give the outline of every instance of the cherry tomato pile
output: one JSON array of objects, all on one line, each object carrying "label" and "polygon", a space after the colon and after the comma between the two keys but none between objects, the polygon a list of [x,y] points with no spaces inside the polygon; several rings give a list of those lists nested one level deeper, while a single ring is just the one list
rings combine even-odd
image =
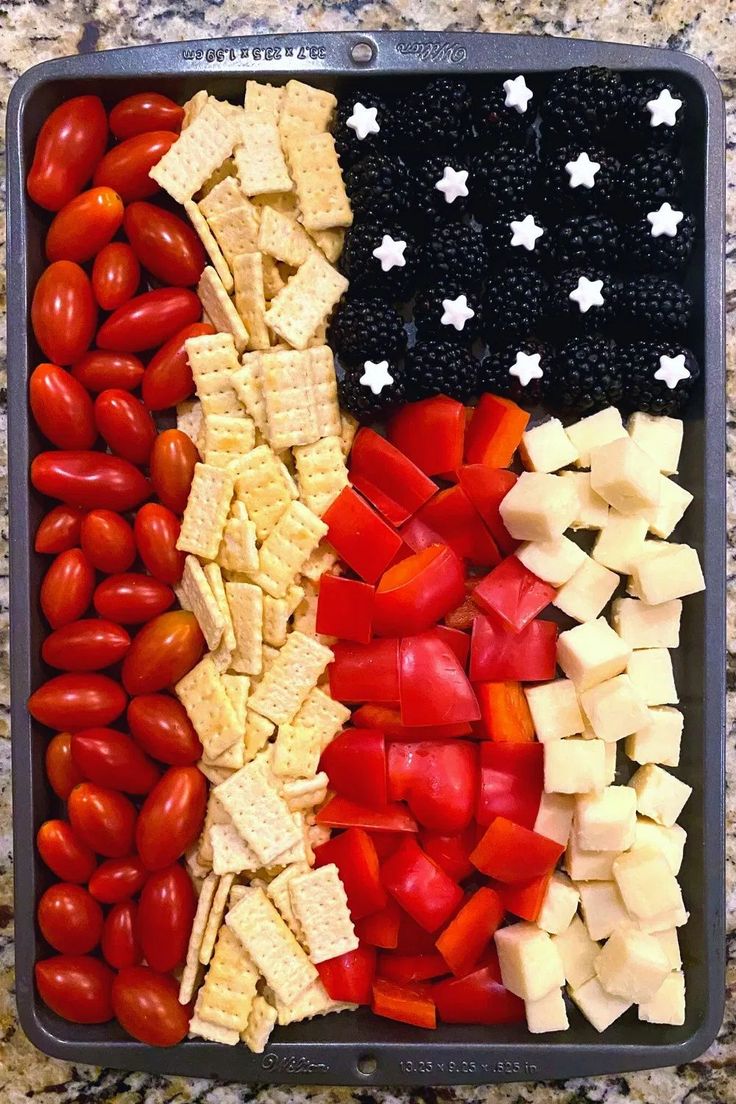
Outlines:
[{"label": "cherry tomato pile", "polygon": [[45,762],[49,782],[65,813],[41,825],[37,838],[39,855],[57,879],[38,903],[37,925],[53,954],[36,964],[36,983],[42,999],[60,1016],[78,1023],[102,1023],[115,1017],[129,1034],[152,1045],[173,1045],[186,1035],[190,1010],[180,1005],[173,971],[183,963],[195,907],[194,888],[180,858],[201,831],[208,785],[195,765],[203,749],[171,687],[201,658],[205,644],[193,614],[173,608],[184,557],[175,546],[198,453],[188,437],[174,428],[159,433],[153,415],[190,397],[194,388],[183,345],[188,337],[215,331],[203,322],[195,286],[205,262],[203,247],[189,225],[162,203],[148,172],[178,137],[184,109],[158,93],[142,93],[123,100],[108,114],[98,96],[79,96],[60,105],[42,125],[27,183],[30,198],[51,214],[46,237],[47,266],[36,286],[31,309],[32,330],[45,359],[31,374],[29,402],[37,427],[52,447],[34,458],[30,478],[36,491],[54,501],[36,531],[35,551],[51,558],[40,589],[40,606],[50,629],[41,649],[49,678],[33,692],[27,708],[49,734]]}]

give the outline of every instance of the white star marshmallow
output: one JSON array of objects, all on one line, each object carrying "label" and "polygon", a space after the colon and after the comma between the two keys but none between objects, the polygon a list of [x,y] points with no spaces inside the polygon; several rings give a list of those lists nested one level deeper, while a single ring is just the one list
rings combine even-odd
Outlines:
[{"label": "white star marshmallow", "polygon": [[669,202],[664,202],[657,211],[649,212],[646,217],[651,225],[651,236],[655,238],[664,235],[671,237],[675,237],[677,233],[677,228],[684,216],[683,212],[673,209]]},{"label": "white star marshmallow", "polygon": [[407,244],[404,240],[395,240],[389,235],[384,235],[380,246],[376,247],[372,252],[373,256],[380,261],[382,271],[387,272],[396,267],[403,267],[407,264],[404,254]]},{"label": "white star marshmallow", "polygon": [[647,102],[646,107],[650,114],[650,127],[657,127],[662,125],[669,126],[675,126],[677,112],[682,105],[682,100],[673,97],[668,89],[664,87],[657,98]]},{"label": "white star marshmallow", "polygon": [[435,189],[444,193],[445,201],[449,204],[453,203],[457,198],[468,196],[467,180],[469,174],[467,170],[455,170],[449,165],[444,168],[443,177],[435,183]]},{"label": "white star marshmallow", "polygon": [[530,355],[520,351],[516,355],[515,363],[509,369],[509,374],[518,378],[522,386],[526,387],[533,379],[541,379],[543,376],[543,371],[540,365],[541,356],[539,353]]},{"label": "white star marshmallow", "polygon": [[570,178],[569,185],[573,189],[581,186],[591,190],[595,184],[595,174],[601,169],[601,164],[591,160],[587,152],[582,152],[577,158],[566,163],[565,169]]},{"label": "white star marshmallow", "polygon": [[376,134],[380,132],[380,126],[377,120],[377,113],[378,109],[375,107],[367,107],[359,101],[355,103],[352,113],[346,121],[346,125],[355,132],[357,139],[362,141],[370,134]]},{"label": "white star marshmallow", "polygon": [[369,387],[374,395],[380,395],[382,391],[383,387],[393,385],[394,379],[390,374],[388,370],[388,360],[383,360],[379,362],[373,362],[368,360],[364,362],[364,372],[359,381],[361,385]]},{"label": "white star marshmallow", "polygon": [[585,314],[592,306],[602,306],[604,303],[604,297],[602,294],[603,280],[590,280],[584,276],[580,276],[577,288],[570,292],[569,299],[575,302],[579,305],[580,313]]},{"label": "white star marshmallow", "polygon": [[664,355],[660,356],[660,368],[654,373],[654,378],[664,382],[670,390],[674,390],[678,383],[690,378],[691,374],[685,366],[685,354],[680,354],[673,357]]},{"label": "white star marshmallow", "polygon": [[509,79],[503,82],[503,87],[506,94],[505,101],[505,107],[513,108],[520,114],[526,112],[528,104],[533,97],[533,93],[528,87],[522,74],[513,79]]},{"label": "white star marshmallow", "polygon": [[462,331],[467,321],[475,316],[475,311],[468,306],[467,295],[461,294],[455,299],[443,299],[442,303],[443,311],[441,318],[441,324],[447,326],[451,325],[458,331]]},{"label": "white star marshmallow", "polygon": [[537,239],[541,237],[544,233],[544,229],[535,224],[533,215],[528,215],[522,220],[512,220],[509,225],[512,231],[511,247],[522,247],[529,251],[534,251]]}]

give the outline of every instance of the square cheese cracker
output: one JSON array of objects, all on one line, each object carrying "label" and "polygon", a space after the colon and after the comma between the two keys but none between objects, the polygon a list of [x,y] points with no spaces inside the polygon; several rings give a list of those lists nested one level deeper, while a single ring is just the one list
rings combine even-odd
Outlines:
[{"label": "square cheese cracker", "polygon": [[180,551],[190,552],[208,560],[214,560],[218,553],[233,494],[235,480],[231,471],[198,462],[195,466],[193,479],[176,546]]},{"label": "square cheese cracker", "polygon": [[211,760],[233,744],[242,733],[238,718],[218,670],[211,656],[207,654],[195,667],[176,684],[175,689],[177,696],[184,706],[205,750],[207,757]]},{"label": "square cheese cracker", "polygon": [[265,317],[270,328],[296,349],[305,349],[310,339],[329,316],[348,286],[348,281],[323,257],[317,254],[311,254],[273,299]]},{"label": "square cheese cracker", "polygon": [[254,121],[252,115],[247,117],[242,125],[238,143],[235,147],[234,158],[241,187],[247,196],[271,192],[288,192],[294,187],[282,149],[278,125],[274,122]]},{"label": "square cheese cracker", "polygon": [[230,816],[234,827],[260,860],[261,865],[271,864],[283,853],[303,841],[303,835],[285,801],[271,783],[270,777],[259,760],[254,760],[216,788],[215,792],[221,805]]},{"label": "square cheese cracker", "polygon": [[327,526],[300,501],[292,501],[259,549],[259,570],[252,578],[267,593],[275,598],[283,598],[307,558],[327,532]]},{"label": "square cheese cracker", "polygon": [[286,142],[286,152],[297,195],[303,225],[310,231],[322,231],[339,227],[347,227],[352,224],[353,215],[345,187],[333,136],[329,133],[307,134],[308,133],[290,135]]},{"label": "square cheese cracker", "polygon": [[319,517],[323,515],[348,482],[348,475],[340,437],[334,435],[324,437],[311,444],[293,447],[300,498],[309,509]]},{"label": "square cheese cracker", "polygon": [[318,976],[317,971],[279,913],[260,888],[247,888],[238,904],[227,914],[226,925],[235,934],[277,998],[287,1003],[296,1000]]},{"label": "square cheese cracker", "polygon": [[262,257],[258,251],[249,251],[236,254],[232,260],[235,302],[235,306],[248,331],[248,347],[254,350],[267,350],[270,346],[270,334],[265,321],[266,306]]},{"label": "square cheese cracker", "polygon": [[230,155],[236,142],[240,137],[239,126],[233,117],[221,111],[214,100],[210,98],[170,148],[152,168],[149,175],[180,204],[189,199],[199,190],[209,177]]},{"label": "square cheese cracker", "polygon": [[246,328],[215,269],[207,265],[202,273],[197,287],[197,291],[205,311],[217,331],[231,334],[238,352],[242,352],[248,343],[248,333]]},{"label": "square cheese cracker", "polygon": [[259,587],[251,583],[239,582],[225,582],[225,589],[234,631],[235,647],[230,661],[234,670],[242,674],[257,675],[261,673],[262,663],[263,595]]},{"label": "square cheese cracker", "polygon": [[287,724],[293,720],[310,691],[314,688],[333,657],[332,652],[317,641],[299,632],[292,632],[269,670],[250,696],[249,707],[277,725]]},{"label": "square cheese cracker", "polygon": [[238,415],[243,413],[243,408],[236,394],[233,383],[233,376],[240,366],[233,336],[229,333],[218,333],[188,339],[185,343],[187,357],[192,373],[197,393],[200,400],[203,415],[212,414]]},{"label": "square cheese cracker", "polygon": [[288,884],[292,909],[306,940],[310,958],[315,964],[356,949],[359,943],[350,915],[345,891],[335,864],[328,864],[292,878]]},{"label": "square cheese cracker", "polygon": [[220,929],[214,952],[197,1004],[198,1015],[206,1021],[239,1033],[246,1028],[260,975],[238,939],[226,925]]}]

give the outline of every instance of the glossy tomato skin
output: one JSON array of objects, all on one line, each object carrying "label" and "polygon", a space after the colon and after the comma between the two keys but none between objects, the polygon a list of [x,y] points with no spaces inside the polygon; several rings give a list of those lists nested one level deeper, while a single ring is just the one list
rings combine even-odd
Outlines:
[{"label": "glossy tomato skin", "polygon": [[189,1008],[178,1001],[178,983],[170,975],[158,973],[148,967],[136,965],[121,969],[114,981],[112,991],[112,1004],[114,1013],[122,1027],[132,1036],[145,1044],[155,1046],[172,1046],[182,1041],[188,1032],[190,1012]]},{"label": "glossy tomato skin", "polygon": [[60,882],[48,888],[40,899],[37,912],[38,925],[44,938],[54,950],[64,954],[83,955],[93,950],[99,942],[102,933],[103,916],[101,907],[81,885]]},{"label": "glossy tomato skin", "polygon": [[181,864],[173,864],[150,874],[141,894],[138,920],[141,945],[146,962],[155,970],[167,972],[182,964],[186,957],[188,941],[196,906],[195,895],[189,875]]},{"label": "glossy tomato skin", "polygon": [[85,728],[108,725],[118,718],[125,709],[127,698],[119,684],[106,676],[95,673],[66,673],[50,679],[32,694],[28,701],[29,712],[39,723],[58,731],[77,731]]},{"label": "glossy tomato skin", "polygon": [[46,554],[56,554],[67,551],[79,545],[81,532],[81,524],[84,517],[84,510],[64,505],[59,505],[51,509],[42,520],[36,532],[34,544],[34,552]]},{"label": "glossy tomato skin", "polygon": [[31,306],[31,319],[34,335],[45,356],[56,365],[70,365],[85,353],[93,340],[97,321],[97,307],[92,291],[91,283],[85,271],[76,263],[66,260],[59,260],[49,265],[36,284]]},{"label": "glossy tomato skin", "polygon": [[131,204],[125,209],[124,230],[129,242],[142,266],[164,284],[174,286],[190,286],[197,283],[205,264],[205,252],[198,236],[190,226],[175,214],[152,203],[140,201]]},{"label": "glossy tomato skin", "polygon": [[[71,752],[71,733],[61,732],[53,736],[47,746],[45,756],[45,767],[47,778],[55,794],[65,802],[73,788],[84,779],[73,760]],[[71,878],[64,880],[76,880]]]},{"label": "glossy tomato skin", "polygon": [[71,747],[73,760],[86,779],[98,785],[136,795],[148,793],[160,778],[160,770],[127,734],[114,729],[99,727],[80,731],[73,734]]},{"label": "glossy tomato skin", "polygon": [[147,365],[142,385],[142,393],[143,401],[150,410],[157,411],[176,405],[188,399],[194,392],[194,383],[186,352],[185,343],[189,338],[214,334],[214,328],[208,323],[195,323],[185,327],[172,337],[156,352]]},{"label": "glossy tomato skin", "polygon": [[94,295],[100,308],[106,311],[113,311],[129,300],[137,291],[140,281],[140,267],[137,257],[128,243],[120,242],[111,242],[98,251],[94,261],[91,278]]},{"label": "glossy tomato skin", "polygon": [[148,872],[138,855],[130,855],[120,858],[110,858],[100,864],[89,879],[89,890],[94,898],[104,904],[114,904],[135,896],[142,888],[148,876]]},{"label": "glossy tomato skin", "polygon": [[108,186],[90,189],[73,198],[56,215],[49,228],[46,239],[46,254],[50,262],[65,260],[81,263],[89,260],[109,243],[123,222],[123,204],[118,194]]},{"label": "glossy tomato skin", "polygon": [[141,360],[132,354],[125,354],[95,349],[88,352],[79,360],[72,365],[71,371],[73,376],[89,391],[94,393],[103,391],[109,388],[115,388],[131,391],[136,389],[140,384],[144,374],[144,366]]},{"label": "glossy tomato skin", "polygon": [[97,437],[93,406],[87,391],[69,372],[53,364],[42,363],[34,369],[29,382],[29,401],[34,418],[42,433],[53,444],[62,449],[90,449]]},{"label": "glossy tomato skin", "polygon": [[52,629],[57,629],[82,617],[91,602],[95,581],[94,570],[81,549],[73,548],[59,554],[49,567],[41,584],[40,593],[40,606]]},{"label": "glossy tomato skin", "polygon": [[68,813],[71,824],[81,839],[98,853],[110,858],[120,858],[131,852],[136,822],[136,809],[129,799],[117,791],[85,781],[73,789],[68,802]]},{"label": "glossy tomato skin", "polygon": [[107,574],[113,574],[126,571],[132,564],[136,555],[135,539],[132,527],[120,514],[104,509],[91,510],[85,517],[81,526],[80,539],[83,552],[94,568]]},{"label": "glossy tomato skin", "polygon": [[156,428],[149,412],[139,400],[125,390],[112,389],[99,393],[94,405],[95,419],[100,433],[113,452],[136,465],[143,465],[147,463],[156,434]]},{"label": "glossy tomato skin", "polygon": [[41,657],[48,665],[62,671],[81,672],[102,670],[121,660],[130,648],[130,636],[121,626],[103,619],[92,618],[80,620],[63,626],[47,636],[42,645]]},{"label": "glossy tomato skin", "polygon": [[149,175],[150,170],[170,148],[177,139],[177,135],[171,131],[161,130],[141,134],[127,139],[110,149],[101,160],[94,174],[93,183],[97,186],[109,186],[117,192],[125,203],[148,198],[158,191],[159,187]]},{"label": "glossy tomato skin", "polygon": [[33,160],[27,181],[28,194],[39,205],[51,211],[58,211],[79,193],[92,174],[105,149],[108,131],[105,110],[98,96],[82,96],[67,100],[52,112],[45,121],[37,138]]},{"label": "glossy tomato skin", "polygon": [[143,862],[149,870],[159,870],[177,861],[198,837],[204,818],[207,799],[207,782],[195,766],[183,767],[170,767],[146,798],[140,811],[136,828],[136,847]]},{"label": "glossy tomato skin", "polygon": [[173,604],[175,597],[173,590],[161,582],[146,575],[134,573],[123,573],[106,578],[97,586],[93,597],[94,607],[100,616],[124,624],[136,624],[148,621],[161,615]]},{"label": "glossy tomato skin", "polygon": [[179,133],[184,115],[184,108],[162,94],[154,92],[145,92],[132,95],[119,102],[111,111],[109,121],[110,128],[114,136],[119,139],[125,139],[154,130],[170,130]]},{"label": "glossy tomato skin", "polygon": [[140,746],[153,758],[169,765],[184,766],[194,764],[202,756],[202,746],[185,710],[178,700],[166,694],[144,694],[130,700],[127,712],[127,721],[131,734]]},{"label": "glossy tomato skin", "polygon": [[192,440],[182,430],[172,429],[159,434],[156,438],[151,452],[150,463],[150,472],[153,488],[161,503],[176,514],[182,514],[186,506],[194,472],[195,465],[199,462],[199,454]]},{"label": "glossy tomato skin", "polygon": [[84,1024],[107,1022],[113,1018],[112,994],[113,972],[99,959],[86,955],[57,955],[36,963],[35,978],[39,994],[44,1003],[57,1014],[67,1021]]},{"label": "glossy tomato skin", "polygon": [[205,641],[196,619],[190,611],[179,610],[165,613],[144,625],[135,638],[122,666],[122,682],[130,695],[153,693],[174,685],[198,662],[204,652]]},{"label": "glossy tomato skin", "polygon": [[37,848],[43,861],[55,875],[63,881],[79,884],[86,883],[93,875],[96,864],[95,853],[81,841],[72,827],[67,821],[55,819],[44,822],[39,828],[36,839]]},{"label": "glossy tomato skin", "polygon": [[143,293],[130,300],[112,314],[101,326],[97,335],[97,341],[100,348],[122,352],[137,352],[153,348],[166,342],[182,328],[200,320],[202,311],[200,301],[194,292],[185,288],[164,287]]},{"label": "glossy tomato skin", "polygon": [[31,465],[31,482],[35,489],[44,495],[61,500],[68,505],[87,509],[106,508],[119,512],[126,512],[133,509],[150,496],[151,486],[139,470],[124,458],[99,452],[79,450],[60,450],[37,454]]},{"label": "glossy tomato skin", "polygon": [[101,939],[101,948],[103,956],[110,966],[117,970],[139,964],[142,958],[142,952],[138,931],[138,907],[135,902],[128,900],[120,902],[112,907],[105,919]]},{"label": "glossy tomato skin", "polygon": [[169,585],[174,585],[181,580],[186,555],[175,547],[181,527],[179,520],[175,514],[164,506],[157,503],[147,503],[139,509],[136,516],[134,532],[139,554],[145,566],[152,576]]}]

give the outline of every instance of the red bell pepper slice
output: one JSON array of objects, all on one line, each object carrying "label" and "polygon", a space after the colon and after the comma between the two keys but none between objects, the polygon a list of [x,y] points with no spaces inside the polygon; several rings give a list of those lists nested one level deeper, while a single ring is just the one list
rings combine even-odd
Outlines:
[{"label": "red bell pepper slice", "polygon": [[455,976],[462,976],[470,972],[476,965],[494,933],[501,924],[504,914],[504,907],[499,895],[494,889],[485,886],[478,889],[466,902],[440,935],[436,942],[437,949]]},{"label": "red bell pepper slice", "polygon": [[[441,539],[453,549],[457,555],[481,566],[495,566],[501,559],[497,546],[472,503],[459,484],[441,491],[425,504],[417,513],[416,520],[439,534]],[[403,539],[409,544],[406,534],[402,532]]]},{"label": "red bell pepper slice", "polygon": [[380,862],[381,861],[397,850],[404,838],[404,834],[398,832],[380,831],[378,832],[368,832],[373,843]]},{"label": "red bell pepper slice", "polygon": [[500,971],[496,963],[483,966],[462,978],[450,978],[433,984],[432,993],[440,1019],[447,1023],[494,1024],[525,1022],[525,1006],[522,1000],[504,988],[500,979]]},{"label": "red bell pepper slice", "polygon": [[401,806],[388,804],[380,809],[367,808],[336,794],[316,814],[316,823],[335,828],[361,827],[369,831],[386,831],[412,833],[419,831],[416,822],[407,810]]},{"label": "red bell pepper slice", "polygon": [[445,396],[437,396],[402,407],[391,419],[388,426],[388,439],[428,476],[455,470],[462,462],[465,433],[465,410],[462,404]]},{"label": "red bell pepper slice", "polygon": [[380,636],[396,636],[420,633],[430,628],[461,601],[464,594],[464,573],[461,561],[449,546],[441,543],[433,545],[402,560],[387,570],[380,579],[376,588],[373,615],[373,631]]},{"label": "red bell pepper slice", "polygon": [[433,545],[445,543],[439,533],[435,531],[415,516],[401,526],[399,532],[405,545],[413,552],[420,552]]},{"label": "red bell pepper slice", "polygon": [[470,735],[471,727],[469,723],[432,726],[402,726],[399,709],[377,704],[367,704],[360,707],[352,713],[352,722],[357,727],[377,728],[383,731],[387,739],[412,741],[432,739],[442,739]]},{"label": "red bell pepper slice", "polygon": [[346,486],[324,514],[322,519],[328,527],[327,539],[337,553],[353,571],[368,583],[375,583],[391,562],[401,547],[402,541],[398,535],[353,488]]},{"label": "red bell pepper slice", "polygon": [[445,961],[439,953],[410,954],[406,955],[391,953],[392,954],[379,954],[376,969],[378,976],[400,983],[407,983],[418,982],[440,977],[448,973],[448,968]]},{"label": "red bell pepper slice", "polygon": [[360,946],[354,950],[332,959],[325,960],[316,965],[321,980],[330,997],[334,1000],[358,1004],[371,1004],[372,988],[376,970],[377,953],[373,946]]},{"label": "red bell pepper slice", "polygon": [[543,904],[552,875],[552,871],[541,876],[527,881],[509,884],[496,883],[496,888],[503,903],[505,910],[523,919],[533,922],[537,920]]},{"label": "red bell pepper slice", "polygon": [[412,813],[422,827],[446,833],[460,832],[467,827],[473,816],[478,786],[478,757],[475,745],[463,740],[452,740],[444,742],[434,741],[414,743],[397,742],[390,745],[388,755],[389,800],[406,800]]},{"label": "red bell pepper slice", "polygon": [[436,952],[435,941],[437,933],[425,931],[410,915],[400,909],[400,920],[396,950],[399,954],[428,954]]},{"label": "red bell pepper slice", "polygon": [[363,805],[373,808],[381,808],[388,802],[386,750],[384,733],[376,730],[355,728],[343,730],[322,752],[319,768],[329,776],[330,788],[342,796]]},{"label": "red bell pepper slice", "polygon": [[476,826],[471,824],[463,832],[447,834],[425,830],[419,833],[420,847],[458,884],[475,872],[469,857],[477,841]]},{"label": "red bell pepper slice", "polygon": [[433,932],[439,928],[454,914],[463,897],[463,891],[419,846],[413,838],[409,838],[384,863],[382,869],[382,879],[385,886],[401,907],[425,930]]},{"label": "red bell pepper slice", "polygon": [[501,816],[494,819],[471,855],[471,860],[478,870],[503,883],[525,882],[532,878],[539,877],[553,870],[565,847],[559,843]]},{"label": "red bell pepper slice", "polygon": [[520,632],[512,632],[498,620],[482,614],[474,619],[471,640],[470,667],[470,677],[472,681],[505,681],[534,682],[551,680],[555,676],[558,626],[551,621],[533,620]]},{"label": "red bell pepper slice", "polygon": [[453,650],[432,631],[402,639],[400,643],[400,698],[402,722],[407,725],[441,725],[475,721],[480,718],[480,711],[471,686]]},{"label": "red bell pepper slice", "polygon": [[357,643],[369,643],[372,637],[375,587],[365,582],[327,573],[322,576],[320,582],[316,618],[316,629],[318,633]]},{"label": "red bell pepper slice", "polygon": [[476,815],[476,819],[480,825],[488,825],[495,817],[502,816],[531,829],[536,820],[543,787],[544,746],[539,743],[502,743],[484,742],[480,749],[480,771],[481,777]]},{"label": "red bell pepper slice", "polygon": [[482,464],[467,464],[460,467],[457,474],[462,488],[480,515],[501,551],[508,555],[514,552],[520,542],[511,537],[501,517],[499,510],[500,504],[517,481],[517,475],[503,468],[490,468]]},{"label": "red bell pepper slice", "polygon": [[315,849],[315,866],[320,867],[332,863],[336,865],[346,893],[351,917],[355,921],[384,907],[387,901],[387,895],[381,881],[379,859],[371,837],[362,828],[351,828],[333,837]]},{"label": "red bell pepper slice", "polygon": [[442,624],[438,624],[433,627],[433,632],[452,649],[461,666],[465,669],[469,657],[470,645],[470,636],[467,632]]},{"label": "red bell pepper slice", "polygon": [[437,486],[431,479],[392,443],[369,428],[362,428],[355,437],[350,454],[350,481],[395,526],[402,524],[436,492]]},{"label": "red bell pepper slice", "polygon": [[468,428],[465,446],[465,459],[468,464],[483,464],[492,468],[505,468],[510,464],[530,418],[530,414],[510,400],[490,394],[483,394],[480,399]]},{"label": "red bell pepper slice", "polygon": [[486,738],[502,743],[529,743],[535,740],[535,731],[526,697],[519,683],[511,681],[475,683],[474,689],[480,708]]},{"label": "red bell pepper slice", "polygon": [[473,599],[482,609],[498,618],[510,631],[519,632],[524,628],[556,597],[556,588],[540,579],[525,567],[516,556],[509,556],[480,581],[473,593]]},{"label": "red bell pepper slice", "polygon": [[402,911],[393,899],[389,897],[385,907],[355,922],[354,926],[356,934],[362,944],[366,944],[384,949],[393,949],[397,947],[402,916]]},{"label": "red bell pepper slice", "polygon": [[334,659],[327,669],[332,699],[345,702],[363,702],[398,703],[400,699],[399,670],[399,641],[395,639],[381,639],[365,644],[338,642],[332,648]]},{"label": "red bell pepper slice", "polygon": [[435,1005],[426,988],[418,986],[399,985],[386,979],[376,978],[373,985],[373,995],[372,1010],[376,1015],[425,1028],[436,1028],[436,1016]]}]

